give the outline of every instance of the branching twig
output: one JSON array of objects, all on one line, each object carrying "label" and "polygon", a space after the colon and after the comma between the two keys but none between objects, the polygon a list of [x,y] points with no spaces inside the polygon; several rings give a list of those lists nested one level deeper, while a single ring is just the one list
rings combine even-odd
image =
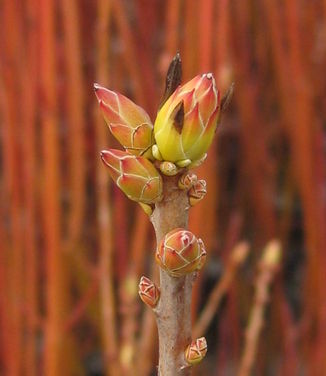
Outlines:
[{"label": "branching twig", "polygon": [[[157,241],[156,260],[160,268],[160,287],[156,286],[151,280],[143,276],[139,285],[140,298],[155,312],[159,338],[159,359],[158,372],[160,376],[191,375],[191,366],[201,361],[206,354],[207,346],[205,338],[191,339],[191,298],[193,281],[206,260],[206,251],[203,241],[187,230],[188,224],[188,210],[203,198],[206,193],[206,182],[187,170],[203,163],[207,156],[206,152],[212,141],[221,112],[220,100],[213,75],[210,73],[200,74],[183,86],[178,86],[181,79],[181,60],[178,53],[169,67],[165,95],[153,126],[147,113],[125,96],[107,89],[98,84],[93,85],[103,115],[112,133],[126,150],[113,149],[101,151],[101,157],[115,183],[132,200],[138,202],[150,218],[154,227]],[[126,363],[131,364],[130,351]],[[129,349],[131,341],[126,341]],[[119,2],[115,1],[115,8]]]},{"label": "branching twig", "polygon": [[264,323],[264,317],[265,309],[269,299],[269,289],[279,265],[281,253],[280,243],[278,241],[274,240],[267,245],[264,251],[259,267],[260,271],[255,284],[255,291],[254,304],[251,311],[246,333],[244,350],[239,369],[238,376],[250,376],[256,355],[257,347],[260,333]]}]

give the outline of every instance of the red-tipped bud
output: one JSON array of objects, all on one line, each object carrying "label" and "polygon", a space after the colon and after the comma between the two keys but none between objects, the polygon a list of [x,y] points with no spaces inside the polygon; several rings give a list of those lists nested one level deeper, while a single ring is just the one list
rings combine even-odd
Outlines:
[{"label": "red-tipped bud", "polygon": [[197,238],[192,232],[181,228],[177,228],[167,233],[158,246],[156,253],[156,259],[161,268],[162,268],[169,274],[174,277],[180,277],[200,269],[206,256],[206,252],[202,240]]},{"label": "red-tipped bud", "polygon": [[183,174],[180,178],[178,182],[178,187],[183,190],[189,190],[197,181],[197,175],[193,174],[195,173],[188,173],[190,172]]},{"label": "red-tipped bud", "polygon": [[154,126],[155,141],[163,159],[175,163],[181,167],[188,165],[195,165],[197,160],[201,160],[212,142],[220,115],[220,100],[213,75],[210,73],[199,75],[184,85],[177,88],[175,92],[168,99],[159,111]]},{"label": "red-tipped bud", "polygon": [[207,343],[205,337],[201,337],[191,342],[191,343],[187,348],[185,352],[185,358],[187,362],[191,365],[193,365],[197,364],[202,361],[202,360],[205,356],[207,352]]},{"label": "red-tipped bud", "polygon": [[161,199],[163,187],[162,177],[152,163],[144,157],[131,155],[129,153],[114,149],[101,152],[101,157],[106,166],[109,168],[109,172],[112,178],[118,186],[131,200],[148,204],[155,203]]},{"label": "red-tipped bud", "polygon": [[201,200],[203,199],[207,192],[206,187],[206,181],[202,179],[200,179],[191,187],[188,193],[190,205],[193,206]]},{"label": "red-tipped bud", "polygon": [[157,304],[160,296],[160,292],[157,286],[148,278],[144,276],[142,276],[140,280],[139,287],[139,295],[142,301],[146,304],[152,308],[154,308]]},{"label": "red-tipped bud", "polygon": [[151,156],[151,147],[153,144],[153,126],[147,113],[139,106],[134,103],[129,99],[121,94],[107,89],[97,84],[94,84],[95,93],[99,102],[102,114],[113,135],[127,151],[134,155],[142,155]]}]

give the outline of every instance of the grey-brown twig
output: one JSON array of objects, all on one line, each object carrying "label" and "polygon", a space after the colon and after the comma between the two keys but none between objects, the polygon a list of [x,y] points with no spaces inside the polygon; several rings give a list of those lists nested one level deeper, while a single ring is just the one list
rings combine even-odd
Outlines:
[{"label": "grey-brown twig", "polygon": [[[184,352],[187,346],[191,341],[191,322],[190,309],[193,274],[188,275],[176,278],[169,275],[160,268],[160,286],[161,294],[159,302],[155,310],[157,322],[159,338],[159,362],[158,371],[160,376],[171,376],[178,375],[186,376],[190,375],[190,369],[184,359]],[[157,243],[159,243],[168,232],[176,228],[187,228],[188,224],[188,213],[189,203],[187,192],[178,188],[178,180],[180,176],[164,177],[164,197],[162,201],[156,204],[151,218],[156,234]]]}]

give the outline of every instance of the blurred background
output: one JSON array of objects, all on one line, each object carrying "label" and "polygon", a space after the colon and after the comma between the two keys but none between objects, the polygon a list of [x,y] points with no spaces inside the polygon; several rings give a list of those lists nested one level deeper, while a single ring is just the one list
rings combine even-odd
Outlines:
[{"label": "blurred background", "polygon": [[[94,82],[123,93],[147,110],[153,120],[163,91],[166,69],[176,52],[180,51],[183,62],[183,82],[202,72],[213,72],[222,96],[235,81],[234,98],[223,119],[207,161],[195,172],[208,183],[208,195],[190,213],[190,229],[203,238],[208,250],[208,261],[194,288],[193,307],[194,322],[227,271],[230,277],[205,335],[208,341],[208,356],[194,374],[237,375],[246,342],[246,328],[252,307],[267,303],[253,368],[253,375],[326,375],[326,108],[326,0],[312,0],[3,0],[0,4],[0,213],[0,375],[14,375],[155,375],[157,360],[156,328],[152,312],[138,299],[137,286],[141,275],[155,275],[156,267],[153,262],[154,232],[148,219],[135,202],[131,202],[112,184],[99,156],[99,150],[117,146],[101,117],[93,90]],[[264,248],[271,239],[280,239],[283,254],[268,303],[255,298],[257,276],[262,270],[259,261]],[[241,265],[235,266],[231,258],[240,241],[249,248],[249,255]]]}]

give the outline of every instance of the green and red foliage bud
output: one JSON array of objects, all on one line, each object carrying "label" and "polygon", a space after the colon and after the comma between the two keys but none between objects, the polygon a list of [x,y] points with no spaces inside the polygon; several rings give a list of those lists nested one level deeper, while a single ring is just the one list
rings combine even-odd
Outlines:
[{"label": "green and red foliage bud", "polygon": [[142,276],[140,280],[139,287],[139,295],[142,301],[150,307],[153,308],[157,305],[160,296],[160,292],[157,286],[148,278],[144,276]]},{"label": "green and red foliage bud", "polygon": [[187,230],[181,228],[177,228],[167,233],[158,246],[156,253],[156,259],[161,268],[162,268],[170,275],[174,277],[180,277],[200,269],[203,265],[206,255],[205,247],[201,239],[197,239],[193,233]]},{"label": "green and red foliage bud", "polygon": [[198,364],[205,356],[207,352],[207,343],[205,337],[201,337],[191,342],[191,343],[187,348],[185,352],[185,358],[188,364],[193,365]]},{"label": "green and red foliage bud", "polygon": [[119,93],[107,89],[97,84],[94,84],[95,93],[97,97],[103,117],[113,135],[128,152],[134,155],[144,155],[151,158],[151,148],[153,144],[153,126],[148,114],[139,106],[126,97]]},{"label": "green and red foliage bud", "polygon": [[167,100],[159,111],[154,126],[154,134],[156,144],[163,159],[167,161],[174,162],[182,167],[202,159],[213,140],[220,114],[220,100],[213,75],[210,73],[199,75],[184,85],[178,87],[174,93]]},{"label": "green and red foliage bud", "polygon": [[131,155],[126,152],[114,149],[111,149],[101,152],[101,156],[102,160],[108,168],[110,174],[112,178],[118,186],[131,200],[147,204],[155,203],[161,199],[163,190],[163,183],[162,178],[158,171],[150,161],[144,157]]},{"label": "green and red foliage bud", "polygon": [[192,186],[188,192],[189,200],[191,206],[193,206],[200,201],[201,201],[206,194],[207,193],[206,186],[206,181],[202,179],[200,179]]}]

